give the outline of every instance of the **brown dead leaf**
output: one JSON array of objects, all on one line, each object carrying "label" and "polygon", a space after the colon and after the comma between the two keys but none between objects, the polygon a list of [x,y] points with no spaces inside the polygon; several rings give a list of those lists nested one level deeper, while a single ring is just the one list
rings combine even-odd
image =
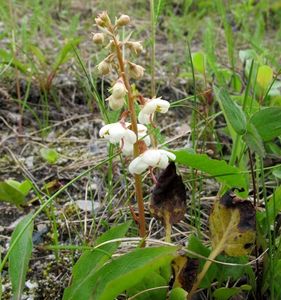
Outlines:
[{"label": "brown dead leaf", "polygon": [[196,278],[199,265],[199,260],[194,258],[190,258],[185,255],[178,255],[172,262],[172,266],[173,270],[174,278],[173,288],[180,287],[189,292],[191,289]]},{"label": "brown dead leaf", "polygon": [[150,209],[151,213],[156,219],[160,220],[167,225],[166,223],[173,224],[177,223],[183,219],[186,211],[186,193],[185,186],[180,175],[177,175],[175,163],[171,162],[168,166],[160,175],[158,179],[158,182],[152,192],[152,196],[150,204]]}]

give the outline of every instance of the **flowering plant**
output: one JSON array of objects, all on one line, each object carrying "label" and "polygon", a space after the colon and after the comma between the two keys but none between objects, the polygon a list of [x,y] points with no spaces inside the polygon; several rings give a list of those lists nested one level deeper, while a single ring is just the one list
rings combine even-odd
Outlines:
[{"label": "flowering plant", "polygon": [[[141,237],[146,237],[146,230],[142,189],[142,179],[141,175],[144,171],[149,170],[155,184],[157,181],[153,173],[153,168],[158,168],[165,169],[168,165],[170,160],[175,160],[175,155],[169,151],[158,148],[154,137],[150,138],[151,134],[147,125],[156,126],[153,120],[156,113],[166,113],[169,109],[170,103],[160,97],[149,99],[144,97],[139,93],[133,93],[130,81],[131,79],[140,80],[144,75],[145,68],[129,60],[130,54],[137,56],[142,53],[143,47],[139,41],[131,41],[129,37],[123,40],[119,38],[118,31],[121,27],[126,26],[130,23],[130,17],[126,15],[121,15],[113,24],[106,12],[102,12],[95,20],[97,26],[101,32],[93,34],[93,39],[94,43],[105,46],[109,51],[107,57],[99,63],[97,67],[100,74],[105,76],[115,71],[118,77],[113,83],[110,90],[111,95],[106,99],[110,109],[118,111],[123,109],[119,122],[107,124],[101,128],[99,133],[101,137],[113,144],[118,144],[123,155],[130,156],[134,156],[129,165],[129,172],[135,177],[135,191],[138,204],[138,221]],[[139,105],[140,111],[137,117],[137,108]],[[107,40],[107,45],[104,44]],[[147,148],[152,145],[152,148]]]}]

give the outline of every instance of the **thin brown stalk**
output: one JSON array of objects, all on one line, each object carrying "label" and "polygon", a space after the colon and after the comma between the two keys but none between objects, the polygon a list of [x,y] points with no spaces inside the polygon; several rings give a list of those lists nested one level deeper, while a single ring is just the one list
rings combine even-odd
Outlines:
[{"label": "thin brown stalk", "polygon": [[[134,105],[134,98],[132,93],[131,86],[129,80],[126,75],[125,68],[122,51],[118,42],[114,34],[112,36],[116,48],[116,52],[120,70],[120,74],[122,78],[126,88],[128,92],[128,104],[130,113],[131,121],[131,127],[134,132],[138,137],[137,122],[137,118]],[[138,205],[138,211],[139,215],[138,217],[139,227],[139,231],[140,237],[146,237],[146,225],[144,207],[143,195],[142,186],[142,180],[141,175],[134,175],[135,183],[135,192]],[[138,143],[134,143],[134,157],[138,157],[139,153]]]}]

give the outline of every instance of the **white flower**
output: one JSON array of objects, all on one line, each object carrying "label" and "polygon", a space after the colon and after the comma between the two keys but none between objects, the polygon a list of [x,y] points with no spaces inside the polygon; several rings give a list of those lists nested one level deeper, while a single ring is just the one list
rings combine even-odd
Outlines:
[{"label": "white flower", "polygon": [[169,102],[160,98],[154,98],[156,99],[151,99],[146,102],[143,106],[138,116],[138,119],[140,123],[145,124],[151,123],[151,119],[153,118],[153,114],[156,112],[165,113],[169,110],[170,104]]},{"label": "white flower", "polygon": [[105,100],[109,101],[109,107],[113,110],[117,110],[121,109],[124,105],[125,101],[125,97],[117,98],[112,95]]},{"label": "white flower", "polygon": [[[138,138],[139,140],[143,140],[145,142],[146,146],[150,146],[151,142],[150,138],[147,132],[147,127],[141,124],[137,124],[138,132]],[[131,143],[127,140],[125,139],[120,142],[120,148],[122,149],[122,153],[125,155],[132,155],[133,153],[134,143]],[[125,124],[129,126],[132,124],[128,123]]]},{"label": "white flower", "polygon": [[127,92],[127,90],[124,84],[121,80],[118,80],[114,85],[112,88],[112,96],[115,98],[121,98],[125,97],[125,96]]},{"label": "white flower", "polygon": [[166,150],[150,149],[151,150],[147,150],[139,156],[132,161],[129,166],[129,172],[132,174],[140,174],[150,167],[158,167],[163,169],[167,167],[169,163],[169,159],[171,160],[175,160],[176,156],[172,153]]},{"label": "white flower", "polygon": [[107,124],[100,129],[99,134],[102,137],[106,139],[111,143],[116,144],[114,143],[119,143],[123,140],[124,144],[126,142],[133,144],[136,142],[137,138],[135,134],[132,130],[128,129],[127,123],[124,125],[119,122],[115,123]]}]

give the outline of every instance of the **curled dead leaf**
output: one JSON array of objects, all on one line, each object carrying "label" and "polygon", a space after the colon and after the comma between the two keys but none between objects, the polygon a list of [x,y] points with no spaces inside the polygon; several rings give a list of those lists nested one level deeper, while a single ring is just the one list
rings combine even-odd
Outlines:
[{"label": "curled dead leaf", "polygon": [[153,190],[150,205],[150,209],[151,213],[156,219],[161,220],[164,225],[177,223],[183,219],[186,211],[186,193],[185,186],[180,175],[177,175],[175,163],[171,162],[165,170],[159,176],[157,184]]},{"label": "curled dead leaf", "polygon": [[180,287],[189,292],[191,289],[196,278],[199,265],[199,260],[195,258],[190,258],[185,255],[179,255],[172,261],[173,275],[174,279],[173,288]]}]

